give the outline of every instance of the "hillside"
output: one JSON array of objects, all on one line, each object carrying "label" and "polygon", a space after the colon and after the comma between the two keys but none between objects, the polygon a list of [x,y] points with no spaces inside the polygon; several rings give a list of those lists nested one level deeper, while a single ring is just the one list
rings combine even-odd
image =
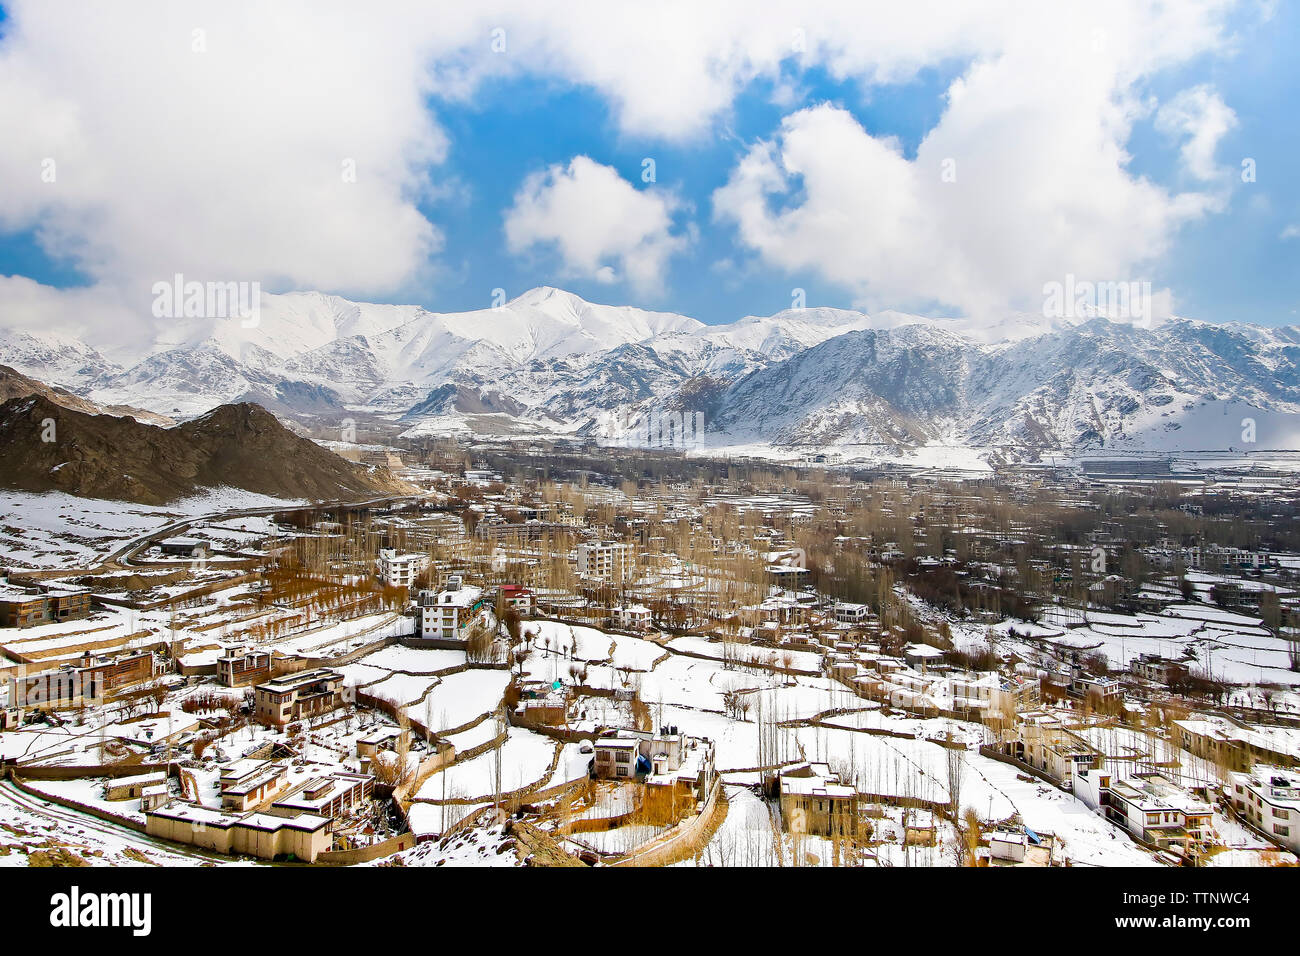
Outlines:
[{"label": "hillside", "polygon": [[231,487],[282,498],[323,500],[407,490],[387,472],[366,470],[287,430],[272,414],[254,404],[224,405],[172,429],[144,424],[127,417],[89,414],[59,405],[40,394],[10,399],[0,406],[0,444],[7,450],[0,462],[0,486],[36,492],[58,490],[82,496],[123,500],[146,504],[163,504],[208,487]]}]

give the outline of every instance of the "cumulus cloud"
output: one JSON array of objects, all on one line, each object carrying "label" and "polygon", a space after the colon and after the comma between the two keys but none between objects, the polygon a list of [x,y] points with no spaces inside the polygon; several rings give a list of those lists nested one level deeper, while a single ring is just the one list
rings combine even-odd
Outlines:
[{"label": "cumulus cloud", "polygon": [[[1142,249],[1157,255],[1177,222],[1210,208],[1196,193],[1172,196],[1126,173],[1124,148],[1143,77],[1223,45],[1226,0],[1176,5],[1109,0],[1027,4],[1020,0],[925,0],[889,5],[857,1],[667,0],[650,6],[593,0],[490,0],[470,5],[397,0],[363,9],[342,0],[231,1],[178,4],[155,0],[113,6],[11,0],[0,46],[0,129],[22,131],[0,143],[0,231],[34,230],[45,249],[144,312],[152,283],[180,271],[193,279],[260,280],[268,290],[308,287],[361,296],[426,288],[443,239],[423,200],[441,193],[440,164],[455,148],[436,117],[443,105],[470,102],[486,77],[526,77],[587,88],[606,99],[618,134],[684,144],[705,142],[726,119],[739,93],[758,78],[774,82],[774,97],[793,110],[810,69],[862,87],[906,82],[936,64],[968,64],[949,91],[946,114],[911,160],[886,139],[866,144],[830,117],[826,130],[900,194],[874,197],[835,171],[835,157],[804,156],[814,118],[804,111],[742,162],[725,197],[781,194],[807,171],[826,188],[841,189],[882,227],[918,229],[917,235],[863,235],[853,208],[823,200],[791,219],[748,209],[742,239],[777,262],[802,260],[782,233],[816,239],[827,254],[825,269],[855,287],[914,294],[931,284],[952,302],[993,302],[1057,261],[1067,236],[1079,239],[1079,268],[1129,269]],[[655,286],[683,239],[654,218],[674,211],[632,203],[627,237],[597,219],[584,234],[536,222],[536,242],[552,241],[576,273]],[[1189,168],[1204,170],[1231,111],[1209,92],[1163,114],[1182,136]],[[939,194],[929,170],[945,156],[958,162],[957,188]],[[921,269],[916,250],[924,242],[944,256]],[[1132,220],[1106,238],[1117,248],[1106,253],[1099,238],[1119,217]],[[591,176],[591,181],[625,203],[634,194]],[[573,184],[552,177],[557,203]],[[23,321],[0,303],[0,321]]]},{"label": "cumulus cloud", "polygon": [[374,291],[394,287],[412,276],[438,247],[441,233],[415,209],[427,167],[442,160],[448,144],[423,100],[429,45],[419,34],[403,37],[395,7],[366,12],[367,30],[354,17],[304,2],[275,5],[139,3],[120,8],[20,2],[12,7],[13,27],[0,50],[0,127],[25,131],[0,150],[0,175],[9,186],[0,195],[0,222],[12,229],[37,223],[46,249],[75,263],[97,281],[148,283],[177,271],[203,278],[276,280],[283,285]]},{"label": "cumulus cloud", "polygon": [[[998,55],[977,58],[947,91],[946,110],[911,158],[889,137],[873,135],[843,108],[826,103],[788,115],[772,137],[749,148],[713,198],[715,219],[735,224],[739,241],[768,263],[793,272],[814,271],[854,292],[863,307],[912,306],[937,302],[977,316],[1040,304],[1044,284],[1072,275],[1087,281],[1131,281],[1147,277],[1180,225],[1217,207],[1222,197],[1210,192],[1171,192],[1130,171],[1125,147],[1132,125],[1147,109],[1133,91],[1140,68],[1176,55],[1168,41],[1129,23],[1122,29],[1089,29],[1090,19],[1061,13],[1074,8],[1048,5],[1013,25]],[[1216,95],[1206,90],[1178,101],[1188,117],[1178,130],[1191,138],[1191,160],[1201,171],[1229,117]],[[1200,24],[1183,35],[1191,42],[1207,42],[1214,30]],[[1151,37],[1150,60],[1134,55],[1143,36]]]},{"label": "cumulus cloud", "polygon": [[670,257],[686,249],[690,238],[673,230],[673,217],[680,204],[672,192],[656,187],[638,191],[613,168],[600,164],[585,156],[574,157],[567,167],[556,165],[527,177],[505,217],[505,233],[510,251],[518,253],[539,245],[551,245],[558,251],[566,274],[607,283],[626,280],[643,292],[652,293],[661,288]]}]

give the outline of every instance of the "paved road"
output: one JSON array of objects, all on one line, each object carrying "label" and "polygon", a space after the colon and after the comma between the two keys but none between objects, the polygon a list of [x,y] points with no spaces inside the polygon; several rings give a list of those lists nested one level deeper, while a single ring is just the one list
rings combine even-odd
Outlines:
[{"label": "paved road", "polygon": [[132,564],[131,558],[133,554],[159,539],[173,536],[202,521],[221,521],[241,517],[264,516],[299,510],[322,510],[363,507],[376,504],[418,499],[418,495],[395,495],[350,502],[338,501],[296,506],[289,504],[258,508],[236,509],[185,518],[133,538],[106,556],[100,564],[99,569],[109,564],[120,563],[128,566]]}]

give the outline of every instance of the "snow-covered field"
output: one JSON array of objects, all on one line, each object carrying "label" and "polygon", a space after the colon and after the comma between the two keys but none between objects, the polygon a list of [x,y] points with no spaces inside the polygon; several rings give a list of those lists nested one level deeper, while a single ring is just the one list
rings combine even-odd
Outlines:
[{"label": "snow-covered field", "polygon": [[[1089,610],[1084,627],[1065,626],[1075,620],[1049,610],[1040,625],[1007,621],[993,629],[1003,636],[1014,630],[1018,636],[1043,640],[1065,648],[1104,653],[1111,667],[1122,668],[1142,654],[1152,653],[1175,659],[1187,658],[1195,672],[1235,684],[1292,683],[1295,673],[1290,670],[1286,641],[1261,627],[1261,619],[1202,604],[1176,604],[1160,614],[1125,615]],[[954,628],[954,634],[965,633],[967,643],[984,643],[983,629]],[[1032,645],[1020,643],[1025,650],[1033,652]]]},{"label": "snow-covered field", "polygon": [[[0,549],[14,567],[38,569],[89,568],[101,563],[111,552],[135,538],[164,528],[173,523],[229,510],[265,508],[303,503],[296,500],[284,500],[231,488],[217,488],[161,506],[138,505],[117,501],[82,498],[59,492],[39,494],[7,490],[0,492]],[[212,536],[236,537],[238,522],[229,530],[219,525]]]}]

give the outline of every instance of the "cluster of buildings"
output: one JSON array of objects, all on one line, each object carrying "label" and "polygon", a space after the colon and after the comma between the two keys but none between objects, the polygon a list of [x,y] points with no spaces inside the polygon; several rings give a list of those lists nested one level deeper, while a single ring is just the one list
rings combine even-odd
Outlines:
[{"label": "cluster of buildings", "polygon": [[840,653],[828,661],[830,675],[854,688],[858,695],[921,716],[946,715],[978,720],[1009,719],[1039,703],[1039,679],[1025,675],[995,671],[964,671],[941,664],[944,653],[925,644],[906,648],[903,660],[868,649]]},{"label": "cluster of buildings", "polygon": [[1182,749],[1215,765],[1241,772],[1248,772],[1257,764],[1265,764],[1286,768],[1300,767],[1300,729],[1281,726],[1255,726],[1226,715],[1207,714],[1174,721],[1172,738]]},{"label": "cluster of buildings", "polygon": [[1021,714],[1014,726],[1003,728],[983,752],[1013,762],[1077,796],[1084,803],[1146,845],[1193,857],[1214,841],[1212,800],[1218,791],[1243,822],[1274,843],[1296,852],[1300,846],[1300,732],[1288,727],[1256,727],[1225,715],[1211,714],[1172,721],[1168,743],[1189,755],[1184,760],[1203,760],[1210,765],[1203,773],[1223,781],[1217,786],[1203,782],[1190,787],[1173,779],[1171,765],[1156,758],[1151,752],[1134,749],[1142,735],[1096,724],[1070,724],[1074,717],[1045,709]]},{"label": "cluster of buildings", "polygon": [[0,684],[0,705],[16,709],[50,710],[101,702],[113,694],[162,676],[166,663],[151,650],[126,651],[115,656],[102,656],[86,651],[76,663],[40,662],[23,662],[11,668],[8,678]]},{"label": "cluster of buildings", "polygon": [[374,795],[374,778],[369,774],[322,768],[295,768],[283,760],[250,757],[229,762],[219,769],[220,807],[207,806],[196,798],[184,799],[172,795],[166,773],[158,771],[107,780],[103,791],[108,801],[139,800],[148,835],[221,853],[247,855],[265,859],[291,859],[312,863],[327,851],[348,847],[349,835],[363,825]]}]

